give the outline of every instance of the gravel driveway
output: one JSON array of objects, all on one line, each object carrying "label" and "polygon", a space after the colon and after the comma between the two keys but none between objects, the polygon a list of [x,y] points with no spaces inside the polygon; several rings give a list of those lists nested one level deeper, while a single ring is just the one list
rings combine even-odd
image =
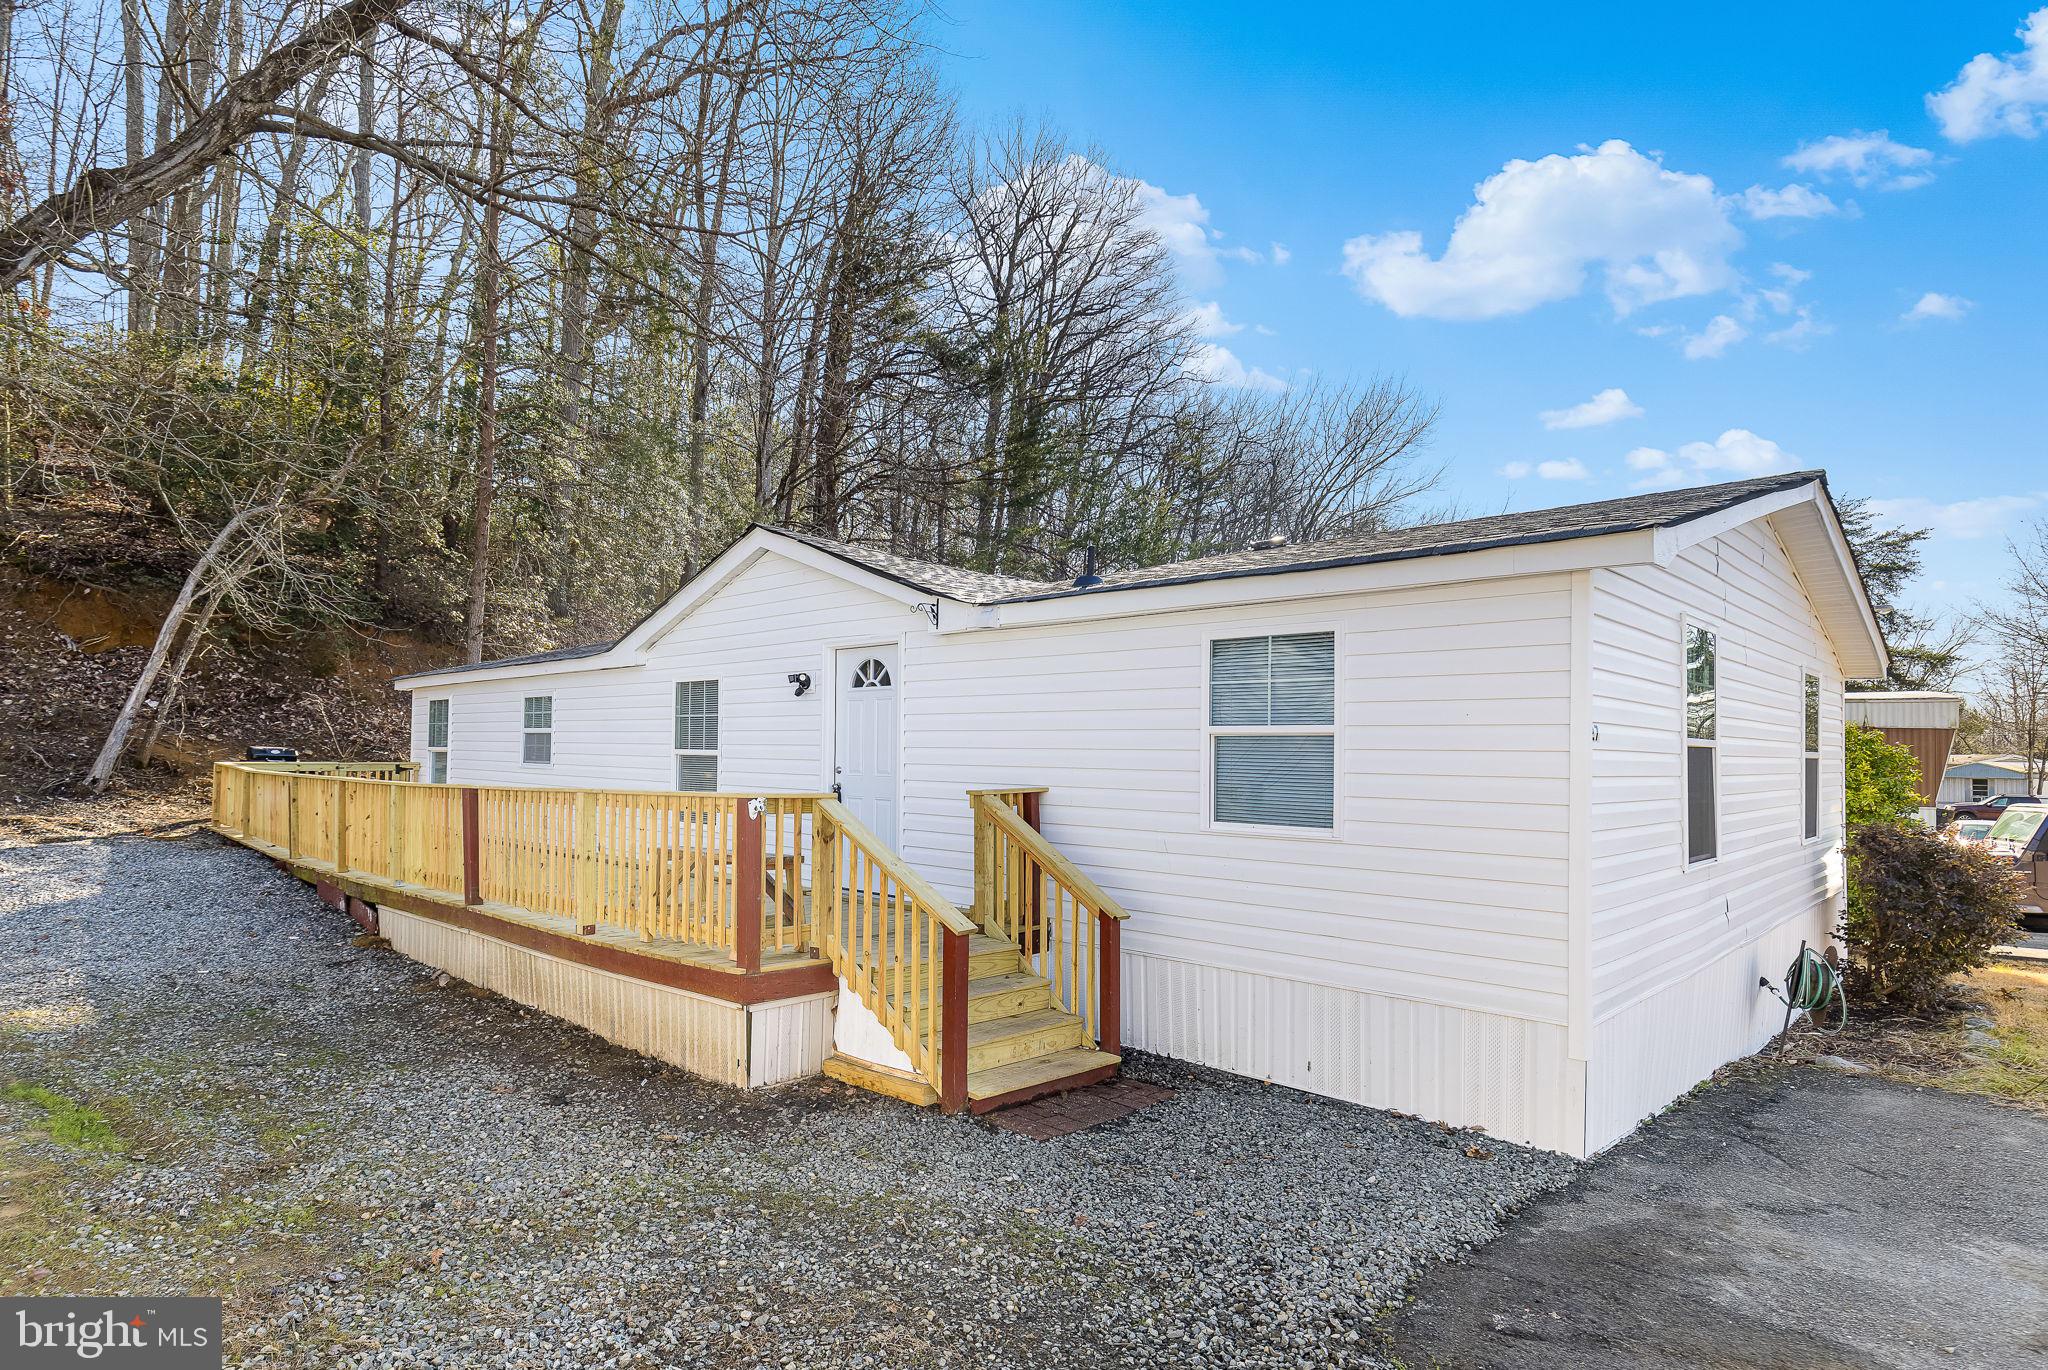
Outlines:
[{"label": "gravel driveway", "polygon": [[1176,1098],[1106,1127],[1045,1145],[822,1081],[750,1094],[709,1085],[352,939],[355,927],[256,855],[201,833],[175,842],[124,838],[0,850],[0,1087],[0,1235],[0,1292],[220,1293],[227,1297],[230,1359],[244,1365],[774,1366],[1373,1365],[1374,1318],[1423,1266],[1492,1236],[1506,1215],[1575,1172],[1567,1159],[1151,1058],[1129,1057],[1127,1071],[1178,1090]]}]

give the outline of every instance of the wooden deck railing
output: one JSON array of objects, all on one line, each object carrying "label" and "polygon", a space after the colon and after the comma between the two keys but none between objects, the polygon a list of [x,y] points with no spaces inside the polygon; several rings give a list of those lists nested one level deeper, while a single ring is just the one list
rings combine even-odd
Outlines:
[{"label": "wooden deck railing", "polygon": [[[1038,791],[971,791],[974,816],[975,919],[989,935],[1014,941],[1033,970],[1047,980],[1055,1003],[1081,1018],[1102,1051],[1120,1051],[1120,925],[1129,915],[1036,829]],[[1012,795],[1026,802],[1010,803]]]},{"label": "wooden deck railing", "polygon": [[917,1073],[935,1090],[942,1110],[955,1113],[966,1106],[968,943],[975,924],[834,800],[815,804],[813,897],[820,944],[838,973],[887,1031]]},{"label": "wooden deck railing", "polygon": [[818,794],[751,796],[668,792],[452,786],[357,777],[346,763],[218,763],[215,772],[215,826],[285,858],[477,904],[496,903],[564,918],[586,935],[610,925],[648,940],[669,939],[727,950],[743,970],[759,970],[763,946],[800,952],[811,947],[811,921],[804,891],[807,839]]}]

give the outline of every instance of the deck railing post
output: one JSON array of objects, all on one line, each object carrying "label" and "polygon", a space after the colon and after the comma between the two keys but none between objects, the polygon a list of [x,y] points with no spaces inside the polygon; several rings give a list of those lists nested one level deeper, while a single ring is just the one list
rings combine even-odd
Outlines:
[{"label": "deck railing post", "polygon": [[1098,1049],[1108,1054],[1120,1054],[1120,920],[1108,914],[1097,912],[1099,936],[1097,940],[1099,1001],[1098,1010]]},{"label": "deck railing post", "polygon": [[762,817],[764,805],[760,799],[736,800],[734,839],[734,959],[744,972],[753,973],[760,971],[765,875]]},{"label": "deck railing post", "polygon": [[969,936],[949,928],[942,928],[939,1104],[942,1114],[958,1114],[967,1108],[969,964]]},{"label": "deck railing post", "polygon": [[597,929],[598,890],[597,797],[596,791],[584,790],[579,793],[575,837],[577,880],[575,905],[577,930],[581,935],[594,935]]},{"label": "deck railing post", "polygon": [[465,787],[461,793],[461,811],[464,900],[467,905],[474,906],[482,903],[480,857],[480,792],[474,787]]},{"label": "deck railing post", "polygon": [[300,844],[300,820],[297,783],[295,776],[285,775],[284,780],[286,800],[286,851],[288,859],[297,860]]},{"label": "deck railing post", "polygon": [[986,800],[980,796],[971,796],[974,842],[974,893],[973,918],[985,930],[994,934],[994,856],[996,841],[995,827],[985,811]]},{"label": "deck railing post", "polygon": [[334,779],[333,802],[334,863],[337,876],[350,870],[350,857],[348,835],[348,818],[349,814],[348,793],[349,780],[343,776]]},{"label": "deck railing post", "polygon": [[244,834],[249,832],[253,790],[254,772],[246,769],[242,769],[238,771],[239,781],[239,799],[238,830]]},{"label": "deck railing post", "polygon": [[385,858],[385,875],[395,883],[404,883],[405,875],[401,862],[403,849],[400,809],[404,792],[400,786],[394,785],[389,788],[386,796],[384,832]]}]

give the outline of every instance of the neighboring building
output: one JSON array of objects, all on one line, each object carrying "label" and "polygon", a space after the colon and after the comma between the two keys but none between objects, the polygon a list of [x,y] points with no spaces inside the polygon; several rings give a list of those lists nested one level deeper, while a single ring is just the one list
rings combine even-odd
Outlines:
[{"label": "neighboring building", "polygon": [[2003,795],[2025,795],[2033,793],[2025,758],[2017,754],[1960,754],[1952,757],[1943,775],[1937,802],[1944,807],[1960,803],[1982,802]]},{"label": "neighboring building", "polygon": [[757,526],[619,642],[413,675],[413,753],[434,777],[461,784],[755,790],[841,788],[845,804],[951,899],[971,895],[970,787],[1043,786],[1043,833],[1131,913],[1122,941],[1124,1040],[1131,1046],[1579,1154],[1598,1150],[1779,1028],[1783,1010],[1757,983],[1832,934],[1841,888],[1843,680],[1883,675],[1884,644],[1820,472],[1809,472],[1105,573],[1100,584],[1048,583],[960,570]]},{"label": "neighboring building", "polygon": [[1916,787],[1921,799],[1923,820],[1933,825],[1940,779],[1945,773],[1964,698],[1956,693],[1933,691],[1895,691],[1891,692],[1849,692],[1845,697],[1846,722],[1878,729],[1890,743],[1906,748],[1913,756],[1917,767]]}]

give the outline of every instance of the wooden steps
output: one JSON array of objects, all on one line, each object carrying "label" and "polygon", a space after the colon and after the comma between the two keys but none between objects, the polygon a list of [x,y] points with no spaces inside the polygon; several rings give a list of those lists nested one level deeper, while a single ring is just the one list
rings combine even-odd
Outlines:
[{"label": "wooden steps", "polygon": [[1072,1047],[970,1073],[967,1081],[970,1111],[979,1114],[1046,1095],[1101,1082],[1115,1075],[1121,1057],[1086,1046]]}]

